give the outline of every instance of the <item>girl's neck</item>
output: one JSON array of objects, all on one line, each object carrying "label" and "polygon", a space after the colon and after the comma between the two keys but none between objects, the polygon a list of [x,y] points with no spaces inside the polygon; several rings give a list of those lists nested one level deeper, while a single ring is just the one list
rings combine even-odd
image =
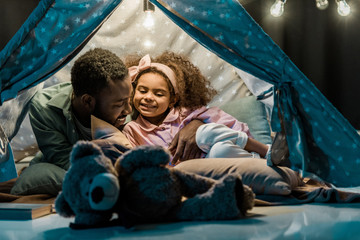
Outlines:
[{"label": "girl's neck", "polygon": [[163,114],[153,117],[147,117],[142,115],[142,117],[151,123],[151,124],[156,125],[158,126],[162,124],[165,118],[166,118],[170,111],[169,107]]}]

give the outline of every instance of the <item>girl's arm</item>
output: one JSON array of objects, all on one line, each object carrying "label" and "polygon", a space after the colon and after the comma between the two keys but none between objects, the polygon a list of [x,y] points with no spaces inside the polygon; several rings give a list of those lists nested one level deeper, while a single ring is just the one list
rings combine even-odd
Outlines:
[{"label": "girl's arm", "polygon": [[251,134],[247,124],[239,121],[234,117],[217,107],[205,108],[207,107],[202,107],[198,109],[197,109],[190,114],[184,119],[183,124],[185,125],[190,121],[193,119],[197,119],[205,123],[215,123],[222,124],[234,130],[239,131],[245,132],[250,138],[254,138]]}]

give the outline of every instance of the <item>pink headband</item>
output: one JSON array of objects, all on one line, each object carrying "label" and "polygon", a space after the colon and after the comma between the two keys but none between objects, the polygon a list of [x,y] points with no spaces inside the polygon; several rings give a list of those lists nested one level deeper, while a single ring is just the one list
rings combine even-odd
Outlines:
[{"label": "pink headband", "polygon": [[166,75],[170,81],[173,87],[176,94],[178,93],[178,91],[176,83],[176,79],[175,74],[172,69],[165,65],[160,63],[151,63],[151,59],[149,55],[147,53],[140,61],[138,66],[133,66],[128,68],[130,77],[132,82],[133,82],[139,73],[151,67],[154,67]]}]

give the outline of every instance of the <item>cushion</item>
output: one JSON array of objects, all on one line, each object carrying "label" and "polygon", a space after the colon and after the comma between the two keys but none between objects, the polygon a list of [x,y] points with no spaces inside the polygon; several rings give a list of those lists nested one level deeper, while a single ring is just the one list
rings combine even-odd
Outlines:
[{"label": "cushion", "polygon": [[21,195],[44,194],[53,194],[55,197],[62,188],[62,182],[66,172],[65,170],[53,164],[47,163],[37,163],[31,165],[24,170],[22,172],[12,188],[10,193],[16,195]]},{"label": "cushion", "polygon": [[250,158],[209,158],[205,159],[195,159],[186,161],[179,164],[174,168],[198,174],[204,176],[218,179],[226,174],[235,172],[240,174],[242,176],[243,184],[247,185],[252,188],[253,192],[256,194],[285,195],[289,195],[294,188],[302,184],[302,181],[297,172],[294,171],[286,167],[271,167],[266,165],[266,160],[262,159]]},{"label": "cushion", "polygon": [[272,143],[270,126],[268,121],[266,112],[265,105],[259,101],[257,101],[255,96],[248,96],[235,100],[231,101],[220,107],[222,110],[231,115],[241,122],[247,123],[251,133],[255,139],[265,144],[270,144]]}]

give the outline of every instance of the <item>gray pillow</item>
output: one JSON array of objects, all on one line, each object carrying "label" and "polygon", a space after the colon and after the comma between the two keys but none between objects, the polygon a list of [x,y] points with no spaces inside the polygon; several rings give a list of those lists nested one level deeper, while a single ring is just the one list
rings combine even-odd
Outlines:
[{"label": "gray pillow", "polygon": [[53,164],[47,163],[36,163],[28,167],[22,172],[12,188],[10,193],[16,195],[21,195],[44,194],[50,194],[56,196],[62,188],[62,184],[66,171],[63,169]]},{"label": "gray pillow", "polygon": [[289,195],[294,188],[302,184],[302,181],[297,172],[294,171],[286,167],[271,167],[266,165],[266,160],[253,158],[204,158],[202,159],[195,159],[186,161],[178,164],[175,168],[185,171],[216,179],[220,178],[226,174],[231,173],[238,173],[242,176],[243,184],[247,185],[252,188],[253,192],[256,194],[285,195]]},{"label": "gray pillow", "polygon": [[247,123],[251,133],[255,139],[265,144],[270,144],[272,143],[270,126],[268,121],[266,112],[264,104],[259,101],[257,101],[255,96],[248,96],[235,100],[231,101],[220,107],[222,110],[231,115],[241,122]]}]

